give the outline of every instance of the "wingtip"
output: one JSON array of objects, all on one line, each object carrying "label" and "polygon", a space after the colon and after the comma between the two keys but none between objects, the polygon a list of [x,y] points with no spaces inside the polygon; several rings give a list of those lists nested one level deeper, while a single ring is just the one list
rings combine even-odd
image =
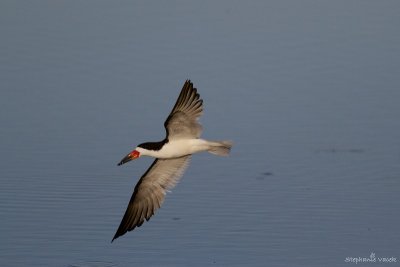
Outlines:
[{"label": "wingtip", "polygon": [[190,79],[186,79],[185,84],[190,85],[188,86],[193,86],[193,84]]}]

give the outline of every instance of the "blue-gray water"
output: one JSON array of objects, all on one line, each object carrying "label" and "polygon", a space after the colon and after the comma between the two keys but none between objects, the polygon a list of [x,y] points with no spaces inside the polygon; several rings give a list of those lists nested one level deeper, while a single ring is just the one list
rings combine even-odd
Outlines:
[{"label": "blue-gray water", "polygon": [[[368,266],[394,266],[400,262],[400,36],[400,3],[395,1],[171,1],[158,3],[121,1],[1,1],[0,6],[0,229],[0,266],[354,266],[347,257],[395,257],[398,263],[369,263]],[[139,142],[162,139],[164,135],[163,123],[175,100],[186,78],[191,78],[204,100],[205,112],[201,120],[205,128],[203,136],[209,139],[231,139],[236,143],[229,159],[206,154],[195,155],[181,182],[167,197],[163,206],[149,222],[111,243],[137,180],[151,163],[151,159],[142,159],[120,167],[115,164]]]}]

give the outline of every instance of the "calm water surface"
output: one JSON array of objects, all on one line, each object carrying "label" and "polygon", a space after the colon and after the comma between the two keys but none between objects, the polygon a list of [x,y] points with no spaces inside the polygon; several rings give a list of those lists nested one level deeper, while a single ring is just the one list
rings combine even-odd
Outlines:
[{"label": "calm water surface", "polygon": [[[254,1],[250,3],[226,1],[147,3],[100,1],[37,1],[33,2],[3,1],[0,5],[0,184],[0,266],[351,266],[356,263],[345,263],[346,257],[395,257],[400,262],[400,119],[400,5],[398,1]],[[205,102],[205,113],[202,119],[205,139],[234,139],[235,145],[230,158],[221,158],[206,154],[195,155],[181,183],[167,197],[163,206],[151,220],[136,230],[110,243],[124,212],[136,182],[152,161],[146,158],[117,168],[116,163],[138,143],[164,138],[163,123],[187,77],[193,80]],[[367,266],[395,266],[376,262]]]}]

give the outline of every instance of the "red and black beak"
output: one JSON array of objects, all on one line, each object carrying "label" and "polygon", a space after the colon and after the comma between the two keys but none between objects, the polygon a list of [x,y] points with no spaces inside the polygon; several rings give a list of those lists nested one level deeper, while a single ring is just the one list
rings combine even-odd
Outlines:
[{"label": "red and black beak", "polygon": [[139,157],[140,153],[136,150],[133,151],[124,157],[118,164],[118,166],[119,166],[126,163]]}]

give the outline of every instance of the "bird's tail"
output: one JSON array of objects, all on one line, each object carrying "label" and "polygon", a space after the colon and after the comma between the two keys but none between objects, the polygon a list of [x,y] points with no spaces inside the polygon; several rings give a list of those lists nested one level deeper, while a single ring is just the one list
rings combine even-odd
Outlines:
[{"label": "bird's tail", "polygon": [[208,152],[209,152],[215,155],[222,156],[228,156],[232,146],[232,141],[210,141],[212,142],[208,142],[209,146]]}]

